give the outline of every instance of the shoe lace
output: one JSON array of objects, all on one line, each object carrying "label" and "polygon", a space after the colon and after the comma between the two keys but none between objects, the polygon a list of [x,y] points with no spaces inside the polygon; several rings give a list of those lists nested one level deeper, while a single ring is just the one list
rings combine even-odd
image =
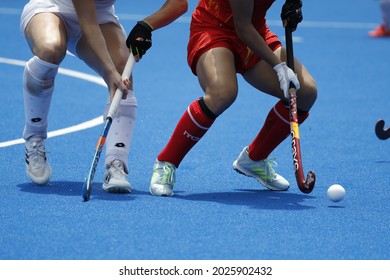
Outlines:
[{"label": "shoe lace", "polygon": [[112,162],[111,167],[111,172],[116,175],[121,177],[125,177],[127,175],[124,169],[124,165],[121,161],[117,160],[116,160]]},{"label": "shoe lace", "polygon": [[35,141],[31,141],[26,147],[26,156],[31,164],[32,162],[34,167],[34,168],[38,169],[43,165],[45,164],[46,160],[46,154],[44,144],[42,140],[37,140]]},{"label": "shoe lace", "polygon": [[173,165],[166,163],[157,167],[154,171],[158,173],[158,176],[160,183],[165,184],[173,185],[175,181],[175,168]]},{"label": "shoe lace", "polygon": [[265,175],[267,180],[272,180],[276,177],[276,173],[273,167],[277,167],[277,161],[276,163],[275,158],[269,158],[271,159],[266,159],[264,160],[265,166]]}]

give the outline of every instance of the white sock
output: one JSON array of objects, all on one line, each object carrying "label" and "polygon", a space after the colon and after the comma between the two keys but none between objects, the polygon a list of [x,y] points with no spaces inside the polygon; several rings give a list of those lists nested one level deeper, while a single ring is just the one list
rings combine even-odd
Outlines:
[{"label": "white sock", "polygon": [[32,136],[40,136],[44,139],[47,138],[48,114],[52,95],[54,88],[54,79],[58,71],[59,66],[57,65],[46,62],[40,59],[36,55],[27,62],[24,70],[23,79],[24,110],[25,112],[25,125],[22,138],[27,139]]},{"label": "white sock", "polygon": [[[105,162],[106,166],[116,159],[121,160],[124,164],[126,173],[128,173],[128,158],[136,120],[137,102],[136,98],[132,91],[129,91],[126,99],[121,100],[118,110],[113,119],[106,141],[106,155]],[[109,101],[106,105],[104,117],[106,118],[108,111],[109,105]]]}]

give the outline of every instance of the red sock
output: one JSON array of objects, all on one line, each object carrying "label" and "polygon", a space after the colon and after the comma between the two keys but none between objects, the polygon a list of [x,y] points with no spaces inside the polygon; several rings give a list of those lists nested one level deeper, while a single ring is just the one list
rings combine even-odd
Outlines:
[{"label": "red sock", "polygon": [[171,163],[178,167],[181,162],[185,156],[191,149],[203,136],[211,126],[216,118],[211,118],[206,115],[203,111],[200,104],[199,105],[199,100],[196,100],[190,104],[190,105],[179,121],[169,141],[157,158],[160,161],[166,161]]},{"label": "red sock", "polygon": [[[270,111],[268,115],[262,128],[259,133],[249,146],[249,150],[248,153],[250,158],[255,161],[266,159],[277,146],[287,138],[290,133],[289,113],[289,109],[284,105],[282,101],[279,101]],[[299,124],[303,123],[308,116],[310,112],[305,112],[298,116],[298,122]]]}]

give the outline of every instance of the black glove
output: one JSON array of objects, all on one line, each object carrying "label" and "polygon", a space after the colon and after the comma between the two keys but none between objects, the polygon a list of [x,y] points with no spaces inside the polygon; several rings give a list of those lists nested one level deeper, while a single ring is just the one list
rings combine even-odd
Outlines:
[{"label": "black glove", "polygon": [[282,8],[281,14],[281,18],[283,22],[283,27],[288,27],[292,30],[290,31],[295,31],[297,27],[298,23],[299,23],[303,20],[302,12],[301,7],[302,9],[302,1],[300,0],[286,0],[286,1]]},{"label": "black glove", "polygon": [[152,45],[152,30],[153,30],[147,23],[143,21],[139,21],[134,27],[131,31],[127,38],[126,43],[127,47],[132,49],[131,50],[134,56],[138,55],[140,59]]}]

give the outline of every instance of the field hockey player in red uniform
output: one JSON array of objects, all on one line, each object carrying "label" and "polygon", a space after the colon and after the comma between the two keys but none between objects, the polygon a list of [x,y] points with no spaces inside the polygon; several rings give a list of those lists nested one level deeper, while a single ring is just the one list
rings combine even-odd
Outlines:
[{"label": "field hockey player in red uniform", "polygon": [[[211,127],[218,117],[234,102],[238,95],[238,87],[237,74],[241,74],[246,81],[259,91],[275,97],[276,103],[270,110],[262,127],[251,143],[244,147],[233,164],[233,168],[240,173],[254,178],[270,190],[283,191],[289,189],[290,183],[274,170],[275,162],[269,156],[280,143],[287,138],[290,132],[288,97],[288,88],[291,81],[297,89],[298,116],[300,125],[306,119],[317,97],[317,89],[315,81],[303,64],[295,59],[295,74],[286,64],[286,52],[277,36],[267,27],[266,14],[274,0],[200,0],[192,16],[190,37],[188,45],[188,62],[192,71],[197,77],[204,95],[190,104],[183,114],[167,144],[159,154],[153,168],[153,173],[150,184],[150,194],[158,196],[172,196],[176,177],[176,170],[186,155]],[[287,0],[283,6],[281,15],[294,29],[302,19],[301,0]],[[251,120],[243,120],[237,115],[237,121],[243,121],[251,125]],[[228,135],[221,135],[222,139]]]}]

